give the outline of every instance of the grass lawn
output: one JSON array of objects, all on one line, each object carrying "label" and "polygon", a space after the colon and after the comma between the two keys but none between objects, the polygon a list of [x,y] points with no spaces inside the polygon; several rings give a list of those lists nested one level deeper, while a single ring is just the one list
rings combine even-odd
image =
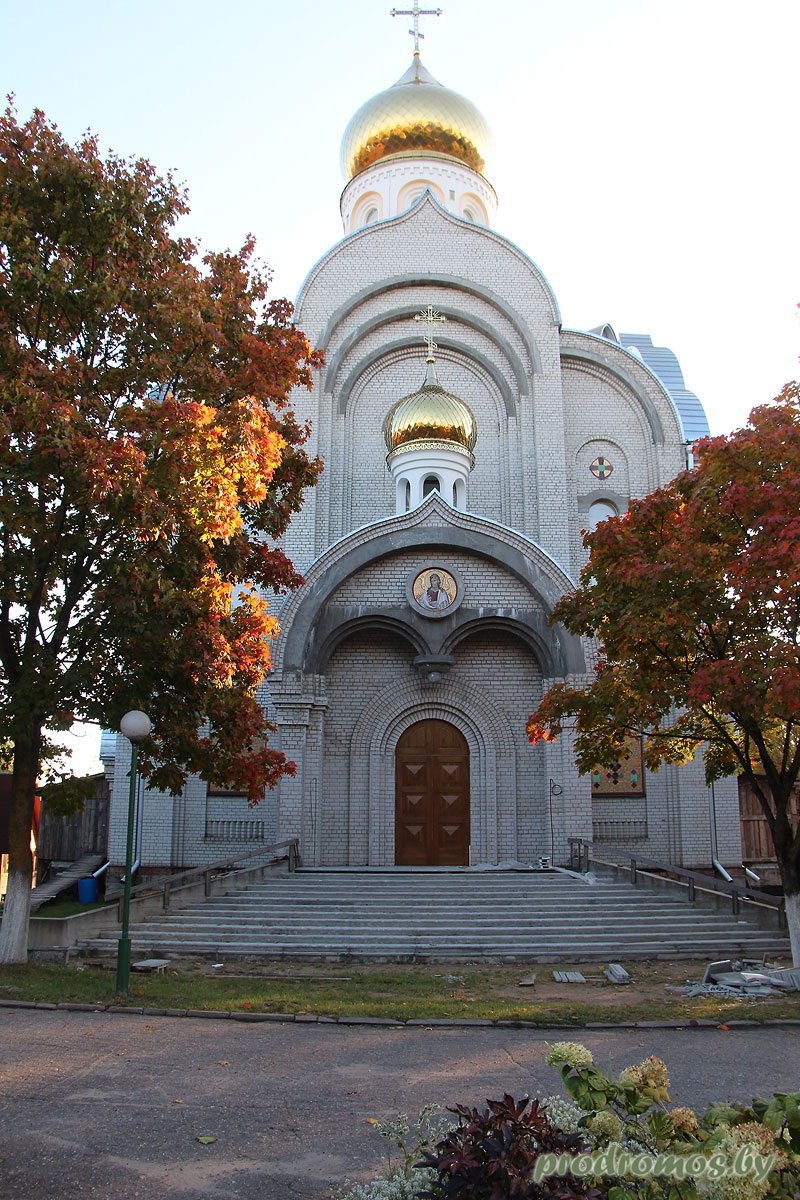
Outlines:
[{"label": "grass lawn", "polygon": [[64,918],[76,915],[81,915],[98,909],[115,906],[116,902],[99,901],[91,903],[82,903],[77,900],[54,900],[46,903],[32,915],[37,918]]},{"label": "grass lawn", "polygon": [[[590,1021],[622,1022],[651,1019],[712,1020],[722,1024],[732,1019],[762,1020],[800,1017],[800,993],[753,1001],[711,997],[690,999],[666,987],[701,978],[706,964],[681,960],[626,963],[633,981],[627,986],[612,985],[602,975],[602,964],[519,964],[515,965],[435,964],[422,965],[260,962],[231,963],[215,970],[210,962],[174,960],[163,975],[132,972],[128,997],[115,996],[115,964],[87,962],[66,966],[32,963],[24,967],[0,966],[0,1003],[4,999],[98,1004],[125,1003],[133,1006],[340,1016],[373,1016],[399,1019],[482,1018],[580,1026]],[[554,970],[582,970],[586,984],[558,984],[552,979]],[[535,971],[536,986],[519,986]]]}]

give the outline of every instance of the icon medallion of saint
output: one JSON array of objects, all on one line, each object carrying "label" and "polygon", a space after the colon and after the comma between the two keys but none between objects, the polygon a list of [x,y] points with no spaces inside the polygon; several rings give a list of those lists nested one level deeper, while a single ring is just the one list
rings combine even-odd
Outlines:
[{"label": "icon medallion of saint", "polygon": [[429,616],[445,615],[453,610],[460,602],[462,595],[462,588],[458,579],[451,569],[433,563],[414,574],[409,590],[409,599],[417,610]]}]

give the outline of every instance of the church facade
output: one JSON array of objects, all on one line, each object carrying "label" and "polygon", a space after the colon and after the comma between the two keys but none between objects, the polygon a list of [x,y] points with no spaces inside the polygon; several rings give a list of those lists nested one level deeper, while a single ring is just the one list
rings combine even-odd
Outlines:
[{"label": "church facade", "polygon": [[[536,749],[526,741],[525,720],[552,683],[588,681],[596,648],[548,622],[555,602],[575,586],[586,557],[582,533],[684,470],[691,442],[708,430],[701,405],[685,388],[675,356],[643,335],[618,335],[608,324],[588,333],[564,327],[552,289],[532,260],[493,228],[498,200],[484,172],[489,133],[474,104],[435,81],[416,54],[406,75],[355,113],[342,144],[344,237],[311,269],[297,301],[295,321],[327,359],[312,391],[292,398],[298,416],[312,423],[310,451],[324,460],[324,471],[282,543],[306,584],[285,600],[263,703],[277,728],[275,742],[298,768],[257,806],[192,778],[179,799],[144,793],[138,851],[143,867],[185,868],[296,835],[305,865],[391,867],[566,863],[571,836],[686,865],[741,861],[735,780],[706,789],[701,762],[645,773],[637,746],[616,768],[578,776],[569,735]],[[110,858],[124,858],[127,751],[106,742],[108,769],[114,772]]]}]

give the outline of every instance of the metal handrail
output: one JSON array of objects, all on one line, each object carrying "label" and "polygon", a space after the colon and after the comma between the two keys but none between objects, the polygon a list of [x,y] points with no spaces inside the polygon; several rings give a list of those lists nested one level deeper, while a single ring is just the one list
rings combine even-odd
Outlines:
[{"label": "metal handrail", "polygon": [[[131,897],[156,895],[163,892],[163,910],[168,909],[170,892],[174,889],[203,876],[205,884],[205,895],[210,896],[212,874],[223,872],[233,872],[238,864],[247,862],[252,859],[271,855],[271,861],[279,861],[283,858],[288,859],[288,870],[293,873],[300,864],[299,838],[291,838],[250,852],[233,855],[199,867],[188,869],[182,872],[154,879],[131,888]],[[274,852],[286,850],[286,854],[281,855]],[[243,872],[249,867],[240,867]]]},{"label": "metal handrail", "polygon": [[630,871],[630,883],[636,887],[639,872],[646,874],[656,871],[664,882],[682,886],[679,881],[686,880],[688,899],[694,902],[696,890],[730,896],[733,915],[739,915],[741,901],[745,900],[776,910],[779,928],[786,928],[785,898],[710,876],[672,864],[660,862],[613,847],[604,847],[601,853],[596,852],[593,843],[581,838],[569,837],[570,864],[573,868],[577,857],[577,870],[589,869],[590,858],[601,865],[611,866]]}]

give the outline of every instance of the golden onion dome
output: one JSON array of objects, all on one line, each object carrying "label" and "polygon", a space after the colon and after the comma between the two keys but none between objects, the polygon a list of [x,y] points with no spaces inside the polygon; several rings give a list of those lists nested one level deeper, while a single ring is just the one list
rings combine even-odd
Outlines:
[{"label": "golden onion dome", "polygon": [[341,147],[342,170],[347,181],[376,161],[396,153],[434,152],[458,159],[482,174],[491,139],[487,124],[475,105],[463,96],[444,87],[422,65],[419,55],[415,54],[410,68],[394,85],[368,100],[354,115],[346,128]]},{"label": "golden onion dome", "polygon": [[384,422],[384,436],[389,453],[413,442],[433,441],[454,443],[471,453],[477,438],[477,425],[472,411],[459,397],[446,391],[438,381],[433,360],[429,358],[425,381],[419,390],[400,399],[391,409]]}]

